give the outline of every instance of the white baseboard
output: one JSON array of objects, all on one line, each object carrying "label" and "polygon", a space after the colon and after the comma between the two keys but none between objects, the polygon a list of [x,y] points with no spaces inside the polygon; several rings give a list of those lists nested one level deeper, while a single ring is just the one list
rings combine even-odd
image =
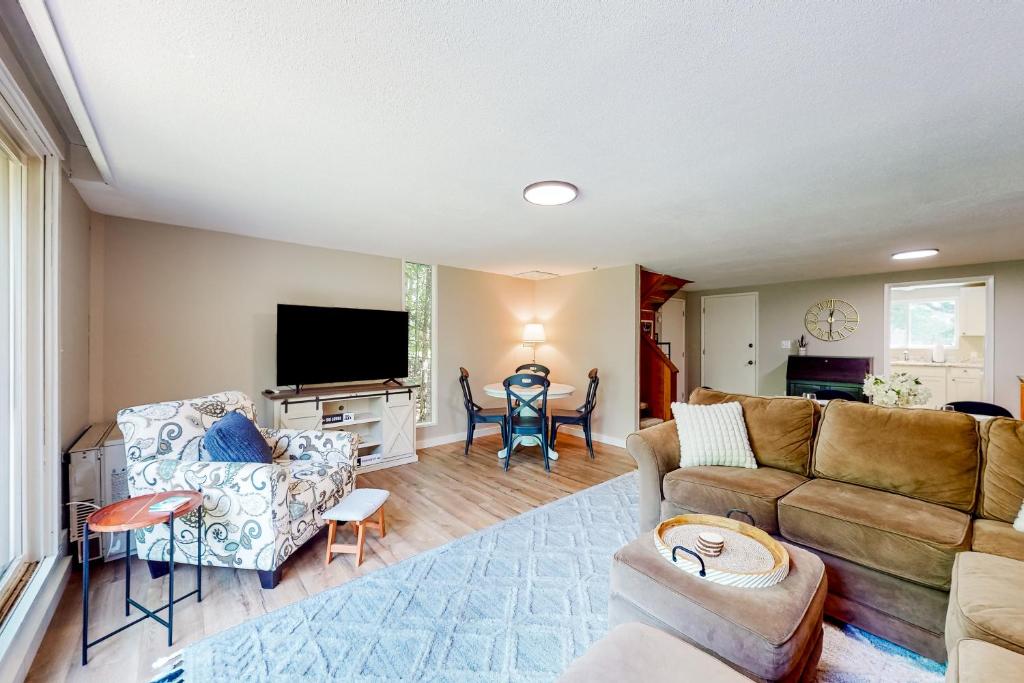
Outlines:
[{"label": "white baseboard", "polygon": [[0,633],[0,683],[6,683],[24,680],[62,595],[70,574],[71,558],[67,556],[45,558],[40,564]]},{"label": "white baseboard", "polygon": [[[592,437],[594,441],[608,445],[620,447],[625,447],[625,438],[615,437],[595,432],[593,432]],[[582,428],[578,426],[572,425],[570,426],[563,426],[559,427],[559,434],[567,433],[578,438],[583,438]]]},{"label": "white baseboard", "polygon": [[[416,448],[427,448],[435,446],[464,441],[466,437],[466,431],[457,433],[438,436],[425,439],[417,439]],[[475,436],[498,435],[499,431],[497,425],[487,425],[485,426],[478,426],[475,431]]]},{"label": "white baseboard", "polygon": [[[417,441],[417,448],[425,448],[457,442],[464,441],[466,436],[465,432],[443,435]],[[591,435],[596,442],[619,447],[625,447],[625,438],[614,437],[595,432]],[[559,434],[566,434],[583,439],[582,429],[577,426],[564,426],[559,428]],[[475,433],[476,436],[495,435],[499,434],[498,426],[478,426]]]}]

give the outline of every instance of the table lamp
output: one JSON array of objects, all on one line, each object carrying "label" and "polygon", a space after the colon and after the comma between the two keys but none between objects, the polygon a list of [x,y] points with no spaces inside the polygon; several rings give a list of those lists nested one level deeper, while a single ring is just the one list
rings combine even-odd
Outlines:
[{"label": "table lamp", "polygon": [[545,342],[546,340],[543,324],[539,323],[529,323],[524,326],[522,338],[524,347],[530,347],[533,352],[533,358],[532,362],[536,362],[536,345]]}]

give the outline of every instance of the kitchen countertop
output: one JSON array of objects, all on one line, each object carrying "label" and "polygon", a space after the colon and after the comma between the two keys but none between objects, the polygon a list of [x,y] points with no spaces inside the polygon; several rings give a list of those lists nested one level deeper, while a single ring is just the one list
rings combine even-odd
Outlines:
[{"label": "kitchen countertop", "polygon": [[938,367],[948,367],[967,368],[984,369],[984,364],[980,362],[972,362],[968,361],[958,362],[935,363],[927,361],[890,361],[891,366],[915,366]]}]

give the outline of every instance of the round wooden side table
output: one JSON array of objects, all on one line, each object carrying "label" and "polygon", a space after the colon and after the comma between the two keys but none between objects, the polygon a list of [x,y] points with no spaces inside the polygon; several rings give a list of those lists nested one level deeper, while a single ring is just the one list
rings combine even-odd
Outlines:
[{"label": "round wooden side table", "polygon": [[[168,631],[168,647],[173,643],[173,611],[175,603],[195,594],[199,603],[202,599],[201,564],[204,514],[203,495],[201,491],[185,490],[174,490],[129,498],[98,509],[88,516],[84,524],[83,538],[88,538],[89,532],[125,533],[125,616],[130,616],[131,606],[142,612],[142,616],[90,642],[88,638],[89,592],[89,562],[87,558],[83,563],[83,615],[82,638],[82,665],[86,666],[88,649],[138,623],[150,618],[163,625]],[[169,524],[168,603],[152,611],[130,598],[131,570],[130,536],[132,531],[164,523]],[[175,519],[198,509],[196,589],[178,598],[174,596],[174,525]],[[151,506],[175,497],[186,499],[172,510],[158,511],[150,510]],[[167,609],[167,620],[157,615]]]}]

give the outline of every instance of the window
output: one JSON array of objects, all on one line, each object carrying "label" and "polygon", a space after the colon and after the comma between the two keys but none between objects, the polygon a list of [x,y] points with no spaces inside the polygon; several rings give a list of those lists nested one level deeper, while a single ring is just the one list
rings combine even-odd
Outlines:
[{"label": "window", "polygon": [[890,328],[890,348],[930,348],[941,342],[945,347],[956,348],[958,339],[957,329],[958,311],[958,301],[952,297],[941,299],[901,300],[893,301],[891,305]]},{"label": "window", "polygon": [[24,479],[22,469],[23,448],[18,447],[19,418],[17,386],[22,382],[17,372],[20,363],[16,362],[21,352],[17,341],[20,328],[22,280],[24,273],[19,256],[23,237],[23,205],[24,199],[23,166],[10,141],[0,135],[0,265],[0,381],[0,596],[8,583],[16,579],[24,551]]},{"label": "window", "polygon": [[433,370],[434,354],[433,350],[434,334],[435,275],[434,266],[406,261],[404,265],[404,285],[403,289],[405,310],[409,313],[409,351],[408,362],[410,374],[408,380],[419,385],[417,409],[417,424],[421,425],[434,423],[433,401],[434,393],[433,386],[434,374]]}]

